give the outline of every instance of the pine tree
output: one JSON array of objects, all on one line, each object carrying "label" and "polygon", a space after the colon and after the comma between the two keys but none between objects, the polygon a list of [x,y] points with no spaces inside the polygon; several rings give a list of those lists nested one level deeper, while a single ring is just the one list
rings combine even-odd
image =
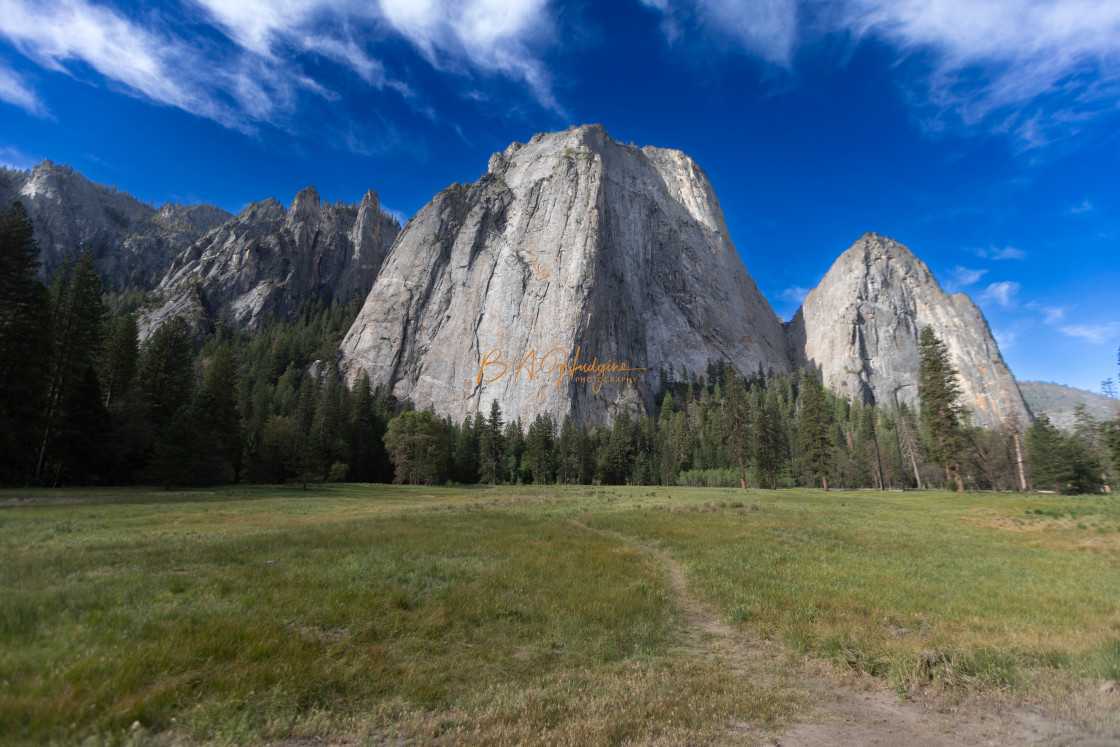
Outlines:
[{"label": "pine tree", "polygon": [[876,479],[878,490],[885,490],[881,453],[878,440],[877,421],[878,412],[875,405],[866,405],[861,409],[860,422],[861,437],[869,451],[868,460],[874,470],[873,474]]},{"label": "pine tree", "polygon": [[755,425],[754,459],[760,473],[766,477],[770,489],[777,489],[784,456],[787,448],[785,431],[783,427],[777,388],[771,385],[766,391],[764,399],[754,419]]},{"label": "pine tree", "polygon": [[830,436],[833,411],[827,401],[822,383],[815,375],[809,374],[804,379],[801,389],[799,421],[798,431],[806,470],[815,480],[819,479],[823,490],[828,491],[828,477],[833,468],[833,444]]},{"label": "pine tree", "polygon": [[525,444],[524,433],[521,420],[517,419],[508,421],[502,437],[503,450],[500,462],[502,469],[502,479],[510,484],[514,484],[526,482],[527,475],[523,474],[522,459]]},{"label": "pine tree", "polygon": [[194,385],[192,339],[189,327],[181,317],[173,317],[158,328],[142,346],[138,368],[138,376],[148,403],[155,426],[160,429],[170,422],[180,408],[188,404],[193,393]]},{"label": "pine tree", "polygon": [[360,482],[372,482],[391,479],[392,475],[387,472],[388,456],[384,449],[383,436],[388,421],[383,419],[379,414],[368,374],[363,371],[354,385],[351,426],[351,458],[349,479]]},{"label": "pine tree", "polygon": [[749,445],[750,429],[748,397],[743,380],[734,370],[729,369],[724,377],[727,385],[726,398],[728,450],[732,464],[738,470],[741,489],[746,489],[746,463],[749,458]]},{"label": "pine tree", "polygon": [[549,484],[553,473],[553,435],[554,426],[550,415],[538,413],[529,428],[526,440],[526,455],[531,466],[532,477],[534,484]]},{"label": "pine tree", "polygon": [[1071,477],[1067,463],[1063,460],[1062,445],[1062,434],[1051,422],[1045,413],[1039,413],[1035,423],[1028,429],[1027,440],[1031,481],[1038,490],[1061,492]]},{"label": "pine tree", "polygon": [[44,430],[43,414],[46,408],[52,353],[50,304],[47,290],[35,277],[39,264],[39,250],[33,235],[33,226],[21,203],[17,202],[0,214],[0,381],[3,385],[0,389],[0,485],[27,481],[35,471],[38,446]]},{"label": "pine tree", "polygon": [[928,325],[922,331],[919,343],[919,384],[918,391],[923,422],[928,430],[930,438],[930,450],[933,461],[945,468],[947,481],[955,481],[958,493],[964,491],[959,462],[959,444],[961,428],[961,409],[959,402],[960,390],[957,371],[952,367],[946,346]]},{"label": "pine tree", "polygon": [[574,446],[575,430],[570,414],[565,414],[555,446],[558,469],[558,476],[560,484],[570,484],[573,480],[575,470],[573,466],[574,458]]},{"label": "pine tree", "polygon": [[[100,352],[105,314],[102,298],[102,283],[94,267],[92,251],[87,247],[74,263],[67,261],[60,267],[51,290],[53,356],[36,477],[54,483],[62,472],[68,455],[56,447],[55,440],[67,420],[67,406],[75,406],[82,410],[87,410],[87,403],[75,401],[75,393],[78,389],[86,396],[92,396],[94,392],[88,381],[87,369],[93,369]],[[102,395],[98,385],[97,398],[100,403]]]},{"label": "pine tree", "polygon": [[481,478],[489,484],[497,484],[502,472],[503,440],[502,436],[503,420],[500,406],[495,398],[491,403],[490,414],[485,427],[479,434],[479,458]]},{"label": "pine tree", "polygon": [[198,431],[200,456],[205,466],[200,477],[203,483],[236,481],[241,465],[243,435],[241,417],[237,404],[239,380],[237,366],[229,346],[220,346],[207,365],[201,386],[197,395]]},{"label": "pine tree", "polygon": [[472,484],[478,482],[479,478],[478,456],[479,452],[479,429],[485,425],[477,411],[473,420],[469,415],[465,417],[457,435],[453,451],[453,470],[456,480],[463,483]]},{"label": "pine tree", "polygon": [[101,358],[101,379],[105,392],[104,405],[108,407],[127,392],[134,381],[139,357],[138,332],[135,314],[128,313],[112,320],[107,326],[106,338]]},{"label": "pine tree", "polygon": [[923,488],[918,464],[919,450],[918,428],[914,420],[914,413],[904,401],[899,404],[896,435],[899,440],[898,444],[901,461],[905,462],[913,471],[916,488],[920,490]]},{"label": "pine tree", "polygon": [[619,485],[627,483],[631,475],[635,453],[635,435],[633,422],[624,408],[617,413],[599,465],[600,478],[604,484]]}]

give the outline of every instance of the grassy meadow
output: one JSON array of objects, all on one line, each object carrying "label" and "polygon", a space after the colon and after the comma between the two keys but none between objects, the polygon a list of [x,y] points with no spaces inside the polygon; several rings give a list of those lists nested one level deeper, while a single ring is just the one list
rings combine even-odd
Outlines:
[{"label": "grassy meadow", "polygon": [[[796,717],[805,703],[791,683],[801,655],[881,678],[904,697],[919,688],[965,693],[1011,692],[1028,699],[1120,676],[1120,500],[1103,497],[648,488],[504,488],[343,485],[319,487],[244,487],[206,491],[102,490],[0,491],[0,743],[240,742],[326,737],[333,740],[581,743],[717,741],[729,733],[764,734]],[[745,638],[766,638],[790,655],[773,665],[789,671],[753,671],[698,653],[668,563],[680,569],[690,594]]]}]

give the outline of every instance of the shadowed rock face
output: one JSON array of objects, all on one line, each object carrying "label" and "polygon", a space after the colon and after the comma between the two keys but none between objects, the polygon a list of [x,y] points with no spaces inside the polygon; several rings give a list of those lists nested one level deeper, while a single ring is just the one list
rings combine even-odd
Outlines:
[{"label": "shadowed rock face", "polygon": [[175,256],[206,232],[230,219],[230,214],[213,205],[164,205],[157,209],[115,188],[93,183],[71,168],[45,160],[29,172],[5,170],[0,176],[0,207],[6,207],[17,199],[23,204],[33,222],[42,262],[39,277],[49,279],[62,260],[90,245],[106,288],[117,289],[130,285],[144,289],[152,288],[164,274]]},{"label": "shadowed rock face", "polygon": [[320,299],[347,302],[368,292],[386,251],[400,230],[395,220],[381,211],[376,192],[367,192],[360,205],[321,205],[317,192],[309,187],[298,194],[288,211],[274,199],[252,204],[239,215],[205,236],[176,257],[156,292],[163,300],[139,316],[140,340],[146,339],[161,323],[178,314],[199,331],[218,319],[242,329],[255,329],[265,318],[292,319],[302,302]]},{"label": "shadowed rock face", "polygon": [[[488,172],[472,185],[454,185],[440,193],[407,224],[389,254],[359,316],[341,345],[341,364],[351,382],[366,370],[374,383],[389,384],[396,395],[457,420],[498,401],[507,417],[527,419],[546,412],[558,419],[569,413],[578,422],[611,419],[620,407],[651,409],[661,370],[702,374],[709,360],[727,359],[744,371],[790,368],[781,324],[744,267],[730,239],[719,203],[704,172],[682,152],[649,147],[639,148],[614,143],[600,126],[586,126],[533,137],[528,144],[516,143],[491,158]],[[630,382],[605,381],[597,393],[594,384],[564,377],[558,387],[557,362],[588,364],[593,360],[646,369],[618,376]],[[506,374],[489,383],[479,381],[480,363],[499,350]],[[486,366],[484,380],[500,374],[502,365]]]},{"label": "shadowed rock face", "polygon": [[1023,428],[1033,419],[981,312],[965,294],[947,295],[927,267],[903,245],[870,232],[842,254],[817,287],[807,295],[803,304],[788,326],[793,365],[819,371],[827,387],[845,396],[892,407],[902,402],[917,404],[918,341],[922,328],[929,325],[946,344],[952,363],[959,373],[963,401],[976,425],[994,427],[1015,421]]}]

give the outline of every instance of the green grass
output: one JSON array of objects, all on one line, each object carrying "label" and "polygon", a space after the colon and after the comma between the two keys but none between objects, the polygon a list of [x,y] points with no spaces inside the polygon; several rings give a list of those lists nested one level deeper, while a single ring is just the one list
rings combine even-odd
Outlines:
[{"label": "green grass", "polygon": [[283,487],[171,492],[145,490],[0,491],[0,742],[128,742],[164,731],[193,741],[229,743],[316,735],[451,742],[677,743],[715,738],[732,724],[778,725],[800,708],[795,695],[695,653],[682,629],[682,608],[654,546],[681,564],[692,592],[747,635],[769,636],[789,649],[891,680],[902,689],[922,684],[984,692],[1005,687],[1028,693],[1040,678],[1120,680],[1120,502],[1106,498],[990,495],[780,492],[679,488],[421,488],[349,485],[307,490]]}]

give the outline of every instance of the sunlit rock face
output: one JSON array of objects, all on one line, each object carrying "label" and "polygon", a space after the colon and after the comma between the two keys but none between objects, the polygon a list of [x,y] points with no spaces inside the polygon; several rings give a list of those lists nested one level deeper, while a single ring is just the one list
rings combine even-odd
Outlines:
[{"label": "sunlit rock face", "polygon": [[156,291],[158,302],[139,317],[140,337],[144,339],[169,318],[180,315],[199,332],[219,321],[244,329],[254,329],[267,318],[293,319],[303,301],[318,300],[348,302],[369,292],[387,250],[400,230],[395,220],[381,210],[376,192],[368,192],[360,204],[321,204],[318,193],[310,187],[297,194],[289,211],[274,199],[252,204],[235,217],[201,239],[177,256]]},{"label": "sunlit rock face", "polygon": [[953,366],[958,370],[963,402],[976,425],[994,427],[1017,422],[1021,427],[1031,422],[1032,416],[979,308],[964,294],[945,294],[926,265],[901,244],[869,232],[838,258],[823,280],[808,296],[788,326],[793,366],[818,370],[827,386],[845,396],[890,407],[917,403],[918,341],[922,328],[929,326],[946,343]]},{"label": "sunlit rock face", "polygon": [[[728,360],[742,371],[789,369],[788,347],[780,322],[746,270],[729,237],[720,205],[702,168],[680,151],[618,144],[598,125],[536,136],[492,156],[487,172],[474,184],[453,185],[440,193],[407,224],[389,253],[360,314],[342,344],[340,362],[351,382],[366,370],[374,384],[387,384],[398,397],[459,420],[497,400],[507,417],[528,419],[545,412],[557,419],[569,414],[578,422],[611,420],[621,408],[650,410],[663,371],[674,376],[703,374],[709,361]],[[560,370],[594,362],[630,370],[609,372],[604,382],[586,381],[583,370],[561,376]]]}]

